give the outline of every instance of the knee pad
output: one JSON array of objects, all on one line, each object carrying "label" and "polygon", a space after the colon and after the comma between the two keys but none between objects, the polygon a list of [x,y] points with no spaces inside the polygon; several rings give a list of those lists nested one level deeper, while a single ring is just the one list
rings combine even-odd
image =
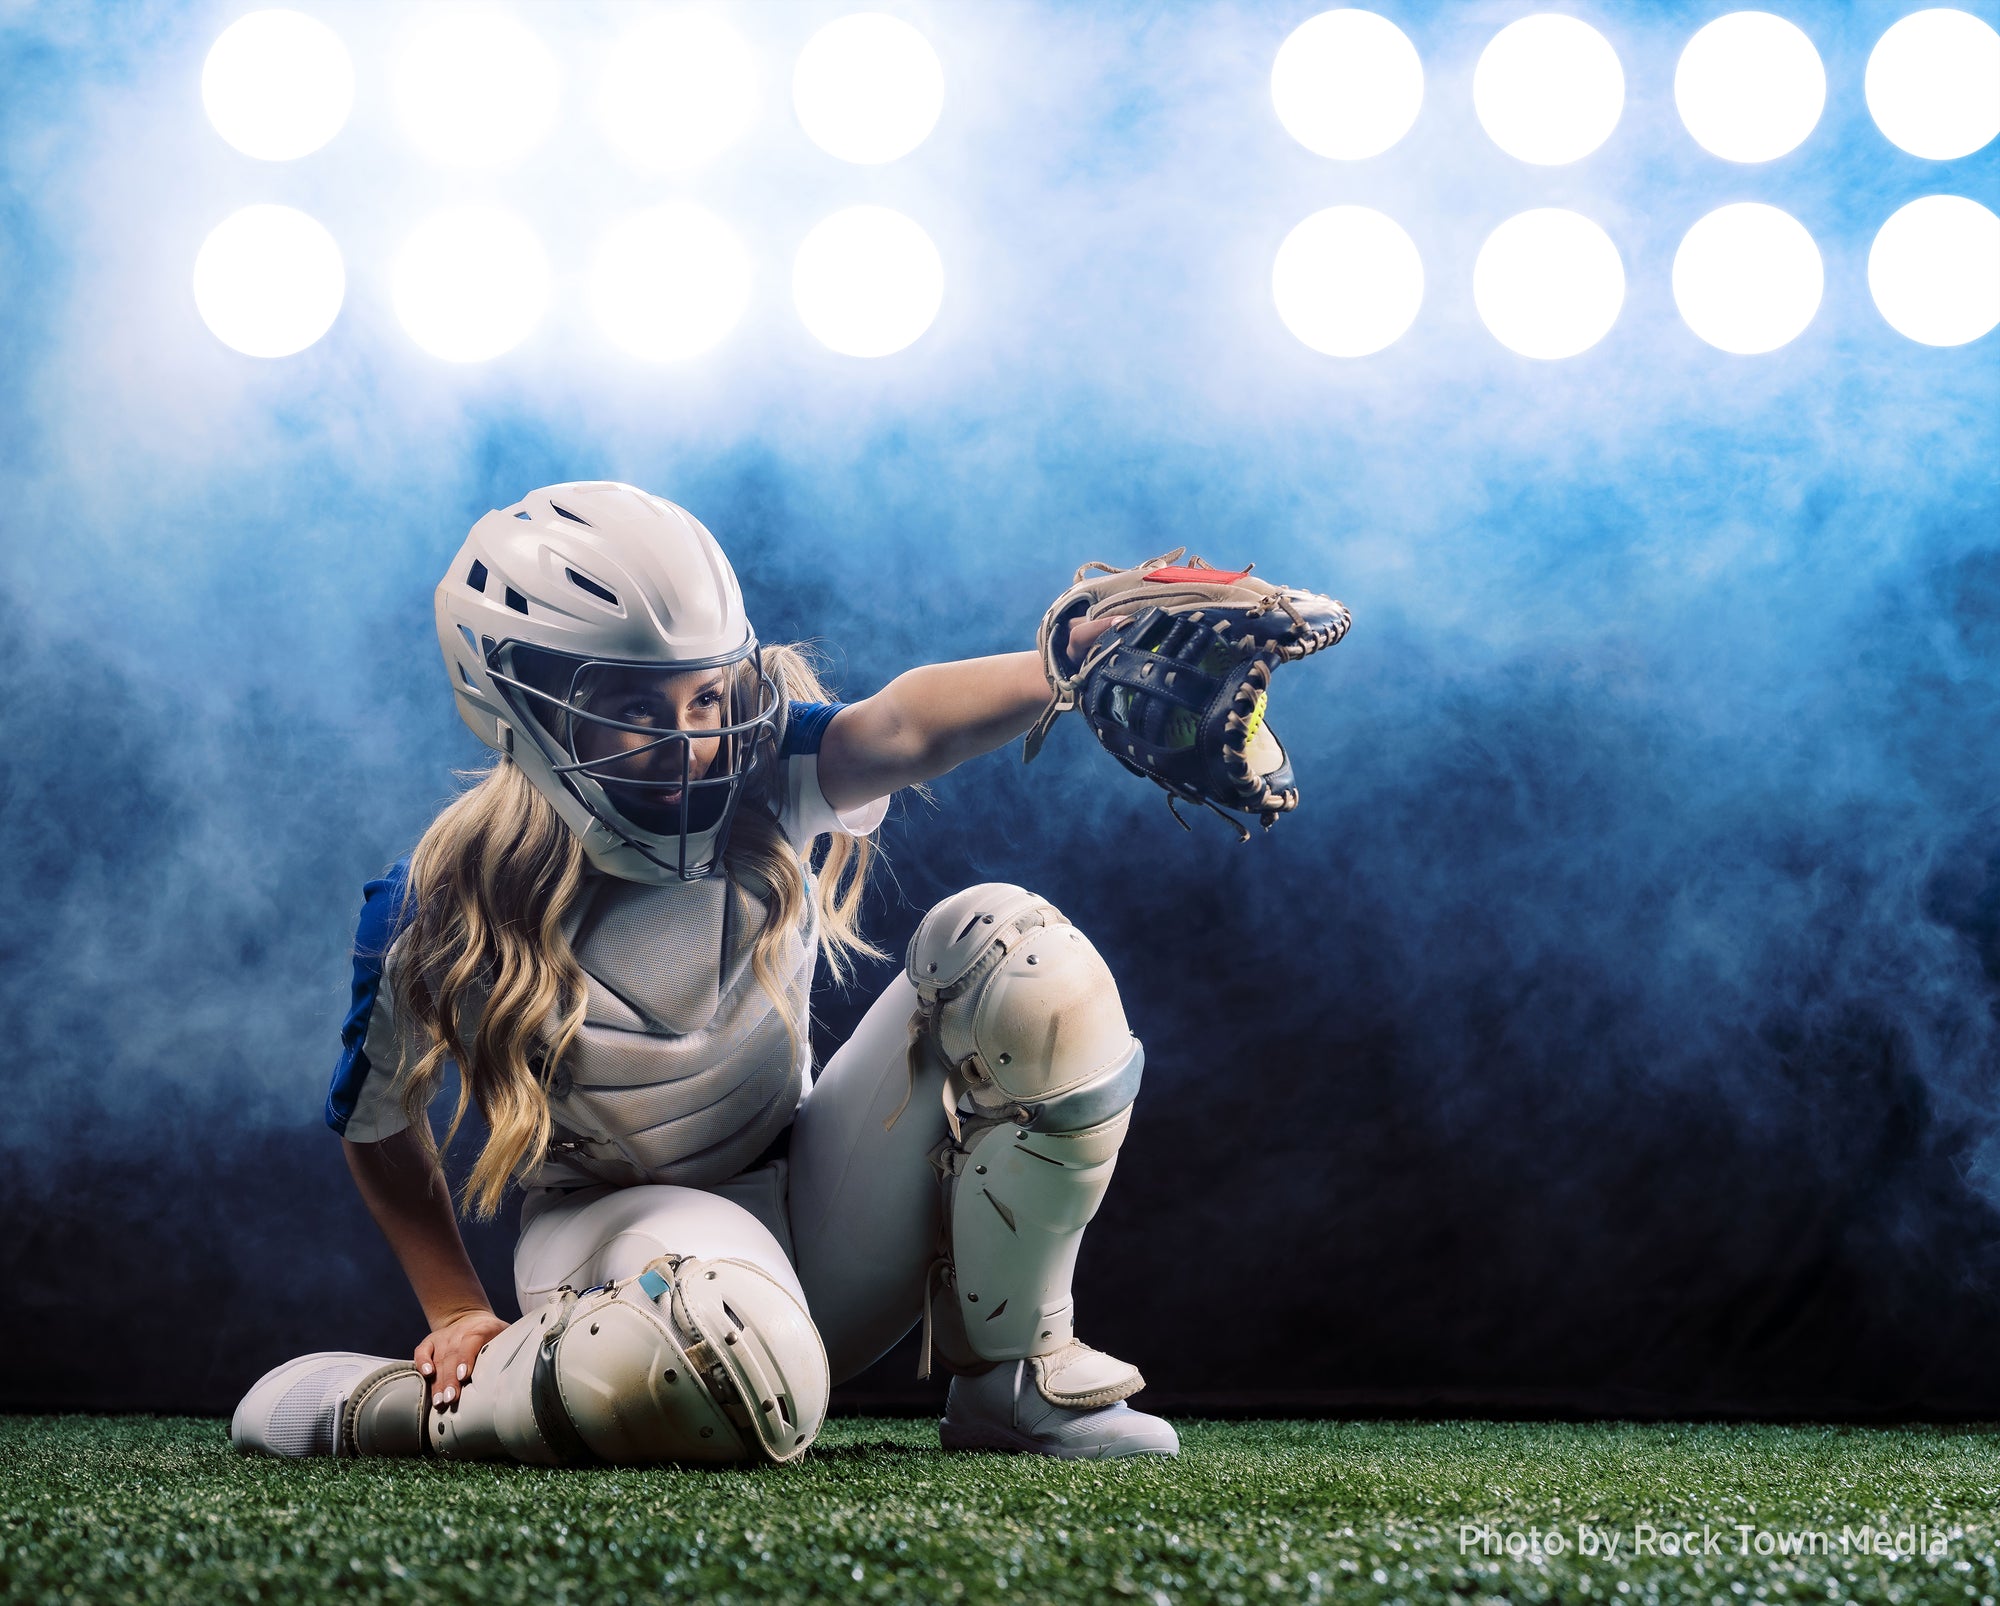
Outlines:
[{"label": "knee pad", "polygon": [[579,1294],[569,1289],[487,1345],[456,1410],[432,1417],[433,1448],[446,1456],[513,1459],[550,1465],[788,1462],[805,1453],[825,1418],[830,1381],[824,1348],[801,1302],[771,1274],[745,1261],[661,1256],[635,1277]]},{"label": "knee pad", "polygon": [[934,907],[921,923],[910,945],[905,969],[920,998],[914,1033],[919,1045],[946,1069],[948,1107],[967,1094],[981,1115],[1052,1130],[1077,1130],[1108,1118],[1133,1101],[1141,1064],[1111,973],[1088,939],[1047,901],[1014,885],[986,884],[966,889]]},{"label": "knee pad", "polygon": [[[970,888],[932,909],[913,939],[906,968],[920,999],[912,1046],[943,1065],[954,1136],[936,1156],[946,1195],[941,1276],[952,1292],[935,1328],[939,1348],[955,1367],[1052,1354],[1074,1340],[1071,1280],[1081,1235],[1108,1187],[1143,1072],[1144,1050],[1131,1033],[1110,971],[1088,940],[1047,902],[1017,887],[996,884]],[[969,1098],[973,1117],[961,1126],[955,1107]]]}]

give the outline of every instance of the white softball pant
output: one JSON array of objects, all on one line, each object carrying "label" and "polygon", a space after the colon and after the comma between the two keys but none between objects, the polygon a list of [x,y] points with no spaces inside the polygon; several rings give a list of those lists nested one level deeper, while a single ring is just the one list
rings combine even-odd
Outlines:
[{"label": "white softball pant", "polygon": [[[929,1158],[947,1136],[937,1071],[926,1071],[911,1091],[907,1049],[916,989],[900,974],[877,999],[846,1044],[831,1058],[800,1106],[789,1154],[709,1189],[648,1185],[530,1193],[514,1261],[516,1292],[524,1315],[549,1302],[563,1285],[581,1289],[636,1275],[660,1254],[740,1258],[761,1267],[803,1299],[819,1329],[835,1383],[859,1374],[921,1319],[927,1271],[937,1252],[942,1206],[939,1179]],[[885,1126],[908,1094],[908,1106],[886,1131]]]}]

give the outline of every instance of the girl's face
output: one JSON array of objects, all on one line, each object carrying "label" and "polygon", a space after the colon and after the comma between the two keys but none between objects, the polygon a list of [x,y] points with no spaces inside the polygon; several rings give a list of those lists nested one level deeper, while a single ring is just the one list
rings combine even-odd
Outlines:
[{"label": "girl's face", "polygon": [[[723,738],[691,734],[719,730],[727,721],[727,669],[717,668],[670,673],[639,669],[599,669],[583,700],[586,711],[639,729],[611,729],[586,720],[576,722],[574,738],[578,759],[588,762],[632,755],[629,759],[603,764],[593,771],[619,809],[644,826],[648,815],[670,810],[679,818],[684,754],[688,781],[702,778],[714,764]],[[659,736],[675,730],[691,733],[688,741],[658,741]]]}]

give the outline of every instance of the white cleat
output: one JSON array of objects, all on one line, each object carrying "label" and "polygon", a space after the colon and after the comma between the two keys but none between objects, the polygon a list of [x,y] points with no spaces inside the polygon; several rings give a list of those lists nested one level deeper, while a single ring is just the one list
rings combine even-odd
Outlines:
[{"label": "white cleat", "polygon": [[1178,1455],[1179,1443],[1175,1430],[1164,1419],[1134,1410],[1122,1401],[1089,1409],[1051,1404],[1039,1390],[1027,1361],[1004,1362],[978,1376],[955,1376],[950,1384],[946,1413],[940,1424],[941,1443],[946,1450],[992,1450],[1033,1453],[1065,1458],[1119,1458],[1138,1455]]},{"label": "white cleat", "polygon": [[355,1454],[355,1447],[348,1429],[349,1405],[401,1373],[416,1375],[411,1362],[349,1352],[318,1352],[290,1361],[266,1373],[240,1402],[230,1422],[230,1440],[238,1451],[290,1457]]}]

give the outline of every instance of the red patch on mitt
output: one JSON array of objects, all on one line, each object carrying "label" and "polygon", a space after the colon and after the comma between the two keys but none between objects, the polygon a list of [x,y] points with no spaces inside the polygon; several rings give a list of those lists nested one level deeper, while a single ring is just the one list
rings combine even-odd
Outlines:
[{"label": "red patch on mitt", "polygon": [[1251,570],[1230,571],[1207,567],[1167,566],[1150,571],[1143,577],[1145,581],[1163,583],[1209,583],[1222,584],[1233,583],[1245,577]]}]

